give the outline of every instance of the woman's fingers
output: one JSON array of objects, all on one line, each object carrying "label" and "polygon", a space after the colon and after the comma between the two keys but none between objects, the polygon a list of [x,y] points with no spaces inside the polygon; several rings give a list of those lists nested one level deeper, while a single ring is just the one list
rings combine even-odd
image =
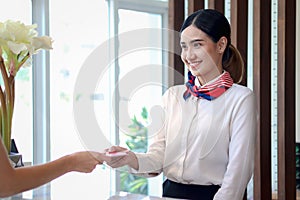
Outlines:
[{"label": "woman's fingers", "polygon": [[109,157],[109,158],[106,162],[107,164],[113,168],[117,168],[128,164],[128,155],[125,155],[121,156],[117,156]]},{"label": "woman's fingers", "polygon": [[125,151],[129,149],[123,147],[117,146],[111,146],[110,148],[106,149],[107,151],[105,152],[116,152]]}]

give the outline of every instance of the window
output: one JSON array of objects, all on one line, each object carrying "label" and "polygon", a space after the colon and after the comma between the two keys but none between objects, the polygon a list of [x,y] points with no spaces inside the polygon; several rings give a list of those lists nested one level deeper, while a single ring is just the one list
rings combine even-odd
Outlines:
[{"label": "window", "polygon": [[[166,76],[163,66],[167,60],[166,53],[161,49],[167,44],[166,37],[163,33],[162,29],[167,27],[167,1],[123,1],[91,0],[87,2],[75,2],[70,0],[32,1],[11,0],[3,2],[5,9],[1,8],[0,21],[8,19],[20,20],[28,25],[32,23],[32,15],[40,19],[44,17],[49,18],[49,25],[46,21],[39,22],[39,27],[49,30],[49,35],[54,39],[53,48],[49,53],[50,59],[44,57],[42,62],[49,68],[49,81],[45,80],[50,88],[39,88],[46,91],[45,96],[40,100],[47,106],[47,111],[39,110],[44,113],[41,120],[48,127],[41,126],[37,129],[47,133],[50,129],[50,134],[37,132],[37,134],[46,134],[36,140],[32,126],[34,119],[32,114],[34,109],[33,100],[32,68],[25,68],[23,72],[18,74],[16,85],[16,97],[23,100],[16,101],[14,117],[15,121],[22,121],[22,126],[13,128],[15,138],[19,149],[22,153],[26,162],[34,160],[31,147],[35,145],[34,153],[42,157],[38,162],[43,162],[57,158],[77,151],[94,149],[85,140],[85,136],[92,132],[92,129],[87,128],[85,133],[80,132],[74,119],[74,102],[79,101],[87,97],[89,102],[93,102],[93,110],[99,126],[104,133],[107,140],[113,143],[120,141],[120,145],[125,145],[122,131],[116,133],[115,119],[111,118],[112,101],[116,85],[141,67],[148,67],[156,71],[143,71],[150,79],[155,78],[155,84],[150,83],[140,88],[132,95],[128,105],[130,118],[137,117],[140,121],[141,113],[144,107],[149,112],[154,104],[158,104],[166,82]],[[106,199],[114,193],[120,190],[119,177],[115,170],[110,170],[104,166],[99,166],[92,174],[71,173],[51,182],[51,199]],[[106,66],[106,71],[99,78],[93,92],[85,95],[76,93],[76,83],[89,57],[97,52],[98,47],[107,48],[106,52],[116,50],[117,54],[109,54],[114,61]],[[111,38],[116,39],[115,34],[125,35],[129,32],[145,28],[152,29],[159,35],[144,34],[136,37],[143,36],[147,43],[144,49],[132,49],[123,55],[119,54],[124,46],[121,42],[118,50],[115,46],[110,46]],[[160,188],[162,176],[148,181],[147,191],[153,195],[161,195]],[[117,9],[117,15],[120,20],[119,22],[108,17],[110,9]],[[148,48],[154,38],[158,38],[158,48]],[[40,3],[48,9],[45,3],[49,2],[49,17],[44,10],[39,8]],[[106,55],[98,55],[99,63],[106,59]],[[118,31],[112,32],[113,28],[109,28],[109,22]],[[151,119],[147,119],[143,125],[147,126]],[[36,141],[43,141],[39,146],[35,146]],[[112,6],[112,2],[118,3],[117,7]],[[116,73],[115,69],[120,69],[120,74]],[[127,99],[122,96],[120,102]],[[89,117],[84,118],[89,122]],[[44,116],[50,114],[49,118]],[[114,68],[117,64],[118,68]]]},{"label": "window", "polygon": [[[63,0],[50,0],[50,36],[54,39],[53,48],[50,57],[50,111],[51,159],[55,159],[61,156],[77,151],[86,150],[90,150],[90,147],[86,145],[86,141],[82,138],[80,134],[89,134],[93,130],[87,129],[85,133],[82,133],[77,130],[74,120],[73,103],[73,94],[77,79],[85,61],[96,48],[108,39],[108,27],[107,2],[104,0],[91,0],[87,2],[83,1]],[[110,182],[109,171],[103,166],[99,166],[92,174],[79,174],[74,173],[66,175],[51,183],[51,197],[54,199],[108,199],[110,190]],[[85,116],[86,120],[90,116]],[[88,97],[92,95],[88,93]],[[101,54],[98,58],[101,59]]]}]

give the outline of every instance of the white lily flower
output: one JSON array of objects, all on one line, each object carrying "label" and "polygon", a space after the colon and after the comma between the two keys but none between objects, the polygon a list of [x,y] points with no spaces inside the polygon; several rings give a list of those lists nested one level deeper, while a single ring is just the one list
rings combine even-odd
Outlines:
[{"label": "white lily flower", "polygon": [[35,38],[38,34],[36,30],[37,26],[36,24],[32,25],[25,25],[25,24],[18,21],[7,20],[5,23],[4,21],[5,31],[4,35],[6,40],[17,41],[21,43],[30,43],[30,42],[34,36]]},{"label": "white lily flower", "polygon": [[[52,49],[52,39],[48,36],[44,36],[38,37],[38,33],[36,30],[37,26],[36,24],[30,25],[26,25],[18,21],[7,20],[3,23],[0,22],[0,45],[3,51],[2,56],[5,60],[5,64],[8,71],[12,71],[16,73],[22,65],[30,63],[25,61],[30,58],[31,55],[36,54],[39,50],[43,49],[48,50]],[[14,61],[14,66],[16,66],[15,70],[10,70],[12,61]]]},{"label": "white lily flower", "polygon": [[1,117],[0,122],[2,125],[0,132],[1,138],[2,138],[7,150],[10,150],[11,136],[11,131],[12,117],[14,106],[14,86],[15,82],[14,80],[20,68],[31,64],[31,56],[36,53],[40,50],[43,49],[47,50],[52,49],[52,39],[47,36],[38,37],[38,32],[36,31],[37,25],[26,25],[18,21],[14,21],[8,20],[4,22],[0,22],[0,54],[1,60],[0,65],[3,84],[0,88],[0,98],[2,101],[0,104],[0,109]]}]

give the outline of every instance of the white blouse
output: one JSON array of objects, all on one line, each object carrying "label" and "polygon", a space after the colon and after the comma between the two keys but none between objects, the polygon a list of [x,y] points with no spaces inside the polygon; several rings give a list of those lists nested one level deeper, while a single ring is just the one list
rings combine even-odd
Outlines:
[{"label": "white blouse", "polygon": [[159,173],[163,172],[166,177],[173,181],[185,184],[212,185],[211,184],[222,186],[215,195],[214,200],[241,200],[245,190],[253,172],[256,125],[256,111],[254,94],[249,88],[235,84],[218,98],[212,101],[197,98],[192,96],[185,101],[182,96],[187,87],[183,85],[171,87],[164,95],[162,105],[164,113],[152,117],[153,124],[149,129],[148,137],[153,141],[149,148],[147,153],[142,153],[136,154],[139,162],[139,171],[132,170],[132,172],[145,176],[150,173]]}]

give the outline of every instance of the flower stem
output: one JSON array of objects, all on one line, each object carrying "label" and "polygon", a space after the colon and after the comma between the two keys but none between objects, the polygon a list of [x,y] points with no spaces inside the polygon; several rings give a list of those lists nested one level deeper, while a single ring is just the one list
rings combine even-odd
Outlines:
[{"label": "flower stem", "polygon": [[7,150],[7,152],[10,152],[11,140],[11,121],[12,117],[11,102],[11,94],[9,85],[8,81],[8,77],[5,66],[3,60],[2,56],[0,56],[0,68],[3,80],[4,82],[5,89],[4,93],[1,86],[0,88],[0,92],[1,112],[2,117],[1,118],[1,130],[2,138],[4,142],[4,144]]},{"label": "flower stem", "polygon": [[6,102],[8,103],[10,101],[11,97],[10,89],[8,80],[9,78],[4,64],[2,56],[1,57],[0,64],[1,62],[0,68],[2,76],[4,82],[6,97]]},{"label": "flower stem", "polygon": [[29,51],[24,58],[23,58],[21,62],[17,64],[16,68],[18,71],[20,67],[27,61],[30,56],[30,55]]},{"label": "flower stem", "polygon": [[7,120],[7,110],[6,108],[4,95],[1,85],[0,88],[0,94],[1,110],[1,127],[0,132],[1,130],[1,136],[3,140],[5,146],[8,152],[9,152],[8,149],[10,149],[10,139],[7,127],[8,127]]}]

